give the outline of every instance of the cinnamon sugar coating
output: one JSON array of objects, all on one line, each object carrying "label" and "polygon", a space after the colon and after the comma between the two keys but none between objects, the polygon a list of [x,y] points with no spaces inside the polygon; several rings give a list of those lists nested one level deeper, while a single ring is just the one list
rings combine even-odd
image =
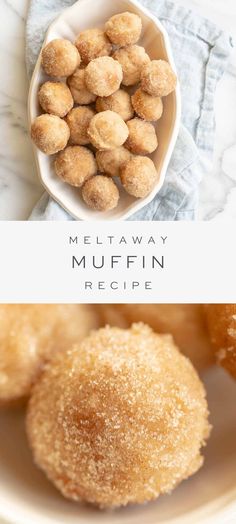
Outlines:
[{"label": "cinnamon sugar coating", "polygon": [[35,118],[32,124],[31,129],[31,137],[37,147],[44,153],[48,155],[52,155],[65,148],[69,139],[70,133],[69,127],[66,122],[57,116],[49,114],[43,114]]},{"label": "cinnamon sugar coating", "polygon": [[97,165],[98,163],[98,168],[100,172],[110,176],[119,176],[121,167],[128,161],[131,159],[132,155],[125,147],[122,146],[115,149],[104,151],[97,151],[96,155]]},{"label": "cinnamon sugar coating", "polygon": [[140,37],[142,29],[142,23],[141,18],[137,15],[133,13],[129,12],[123,12],[113,16],[106,22],[105,27],[105,31],[111,42],[119,47],[122,47],[136,43]]},{"label": "cinnamon sugar coating", "polygon": [[96,95],[95,95],[88,90],[85,83],[85,70],[84,68],[80,68],[75,71],[74,74],[67,79],[67,83],[69,87],[75,103],[82,105],[87,105],[93,103],[96,99]]},{"label": "cinnamon sugar coating", "polygon": [[116,50],[112,56],[116,60],[120,63],[123,73],[123,78],[122,83],[126,86],[131,86],[137,84],[140,80],[143,67],[150,62],[150,58],[145,51],[144,47],[136,45],[132,45]]},{"label": "cinnamon sugar coating", "polygon": [[98,97],[96,101],[96,108],[97,112],[109,110],[113,111],[119,114],[125,122],[133,118],[134,112],[129,93],[122,89],[120,89],[108,97]]},{"label": "cinnamon sugar coating", "polygon": [[163,334],[167,333],[172,335],[176,344],[184,355],[189,358],[197,370],[201,371],[208,367],[214,363],[214,354],[208,331],[204,306],[200,304],[135,304],[135,308],[132,304],[107,304],[97,306],[98,312],[101,316],[102,325],[111,324],[109,325],[125,328],[129,327],[132,323],[141,321],[150,325],[153,330],[158,333]]},{"label": "cinnamon sugar coating", "polygon": [[38,94],[39,103],[42,108],[46,113],[53,114],[57,116],[62,118],[66,116],[68,112],[72,109],[73,105],[73,99],[70,91],[68,87],[64,83],[60,82],[45,82],[40,88]]},{"label": "cinnamon sugar coating", "polygon": [[176,76],[169,63],[163,60],[153,60],[144,67],[141,74],[141,87],[144,91],[153,96],[163,97],[168,95],[175,89],[177,80]]},{"label": "cinnamon sugar coating", "polygon": [[117,206],[119,198],[119,191],[116,185],[111,178],[102,175],[98,175],[93,177],[86,181],[82,189],[82,195],[83,199],[88,206],[89,207],[97,211],[108,211],[113,209]]},{"label": "cinnamon sugar coating", "polygon": [[66,121],[69,127],[70,131],[70,143],[74,145],[86,145],[90,143],[90,140],[88,136],[88,131],[89,125],[91,121],[95,114],[95,111],[91,108],[87,106],[80,106],[72,109],[66,117]]},{"label": "cinnamon sugar coating", "polygon": [[170,493],[180,482],[196,472],[203,464],[201,449],[209,435],[208,412],[204,387],[190,362],[179,353],[170,336],[154,334],[149,327],[137,323],[129,330],[108,327],[94,332],[80,343],[52,360],[35,386],[29,404],[27,416],[27,433],[36,463],[66,498],[76,500],[83,500],[103,508],[123,506],[132,503],[142,503],[155,499],[162,493]]},{"label": "cinnamon sugar coating", "polygon": [[81,146],[68,146],[65,150],[59,153],[56,158],[54,165],[56,175],[60,178],[65,182],[75,187],[81,187],[86,180],[97,173],[97,166],[95,158],[93,154],[90,150],[85,147]]},{"label": "cinnamon sugar coating", "polygon": [[125,145],[132,153],[142,155],[150,154],[156,150],[158,146],[158,142],[155,129],[153,125],[149,122],[146,122],[141,119],[137,117],[127,122],[128,129],[129,131],[129,135]]},{"label": "cinnamon sugar coating", "polygon": [[210,337],[219,364],[223,367],[236,379],[236,304],[211,304],[205,306],[206,313]]},{"label": "cinnamon sugar coating", "polygon": [[79,52],[82,59],[83,63],[88,64],[92,60],[99,57],[106,56],[110,55],[112,50],[112,45],[104,31],[98,28],[94,28],[92,29],[88,29],[81,32],[78,36],[76,40],[75,44]]},{"label": "cinnamon sugar coating", "polygon": [[54,39],[45,46],[42,51],[42,66],[47,75],[54,77],[67,77],[73,74],[77,67],[80,65],[81,59],[80,55],[77,49],[69,40],[65,39]]},{"label": "cinnamon sugar coating", "polygon": [[160,119],[162,115],[163,111],[163,105],[161,97],[156,97],[152,96],[144,92],[140,87],[134,94],[131,98],[133,107],[138,116],[143,119],[147,121],[156,121]]},{"label": "cinnamon sugar coating", "polygon": [[88,131],[88,136],[93,146],[98,149],[105,150],[114,149],[123,145],[127,138],[129,133],[128,128],[126,124],[123,120],[117,113],[113,111],[108,110],[96,114],[92,119],[89,126]]},{"label": "cinnamon sugar coating", "polygon": [[91,306],[83,305],[24,305],[0,305],[0,405],[4,405],[29,396],[33,384],[41,372],[44,364],[55,353],[63,350],[89,333],[90,329],[95,328],[98,322],[97,315]]},{"label": "cinnamon sugar coating", "polygon": [[141,156],[133,156],[130,160],[123,165],[120,170],[120,176],[122,184],[127,192],[131,195],[137,198],[143,198],[147,196],[152,190],[154,186],[158,179],[158,175],[154,164],[150,158]]},{"label": "cinnamon sugar coating", "polygon": [[101,57],[91,61],[88,65],[85,70],[85,80],[86,86],[89,91],[95,95],[103,97],[109,96],[119,89],[123,76],[122,69],[120,65],[117,61],[110,57]]}]

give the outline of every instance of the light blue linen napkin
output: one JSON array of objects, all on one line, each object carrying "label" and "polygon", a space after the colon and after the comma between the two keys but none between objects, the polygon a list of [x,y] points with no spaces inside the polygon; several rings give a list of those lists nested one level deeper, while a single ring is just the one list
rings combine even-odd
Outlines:
[{"label": "light blue linen napkin", "polygon": [[[142,4],[161,20],[167,31],[170,38],[181,87],[182,105],[182,123],[174,151],[167,172],[165,182],[161,190],[151,203],[132,216],[129,220],[194,220],[197,215],[199,182],[204,174],[205,159],[211,162],[214,144],[215,123],[214,114],[214,97],[217,84],[225,69],[230,52],[233,45],[231,37],[207,20],[177,3],[173,3],[167,0],[139,0]],[[31,0],[28,15],[26,30],[26,59],[29,75],[31,75],[48,26],[63,9],[73,4],[75,0]],[[46,193],[45,193],[35,207],[30,216],[29,220],[74,220],[69,214]]]}]

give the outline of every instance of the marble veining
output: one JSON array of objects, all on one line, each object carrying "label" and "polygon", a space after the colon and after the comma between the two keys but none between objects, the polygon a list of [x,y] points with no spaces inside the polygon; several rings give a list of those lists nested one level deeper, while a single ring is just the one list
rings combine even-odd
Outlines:
[{"label": "marble veining", "polygon": [[[27,218],[43,190],[39,182],[35,167],[30,140],[28,135],[27,110],[28,79],[26,72],[24,51],[25,43],[25,23],[29,0],[0,0],[0,17],[3,22],[0,34],[0,59],[2,72],[0,90],[0,110],[1,126],[0,157],[0,220],[23,220]],[[200,188],[199,219],[210,220],[221,220],[236,219],[236,120],[235,116],[236,104],[236,48],[234,48],[226,73],[218,85],[215,103],[216,131],[214,159],[213,164],[205,167],[205,172]],[[194,9],[199,13],[207,17],[231,33],[236,43],[236,0],[176,0],[181,4]]]}]

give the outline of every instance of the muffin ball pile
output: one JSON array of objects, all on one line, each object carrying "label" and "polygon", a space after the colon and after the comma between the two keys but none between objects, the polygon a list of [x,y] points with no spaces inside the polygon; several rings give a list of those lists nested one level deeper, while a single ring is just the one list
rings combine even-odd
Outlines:
[{"label": "muffin ball pile", "polygon": [[[31,137],[38,148],[47,155],[59,154],[54,161],[55,174],[68,184],[83,189],[78,194],[91,209],[108,212],[116,207],[120,196],[118,187],[122,185],[125,191],[134,198],[144,198],[150,194],[158,181],[159,176],[152,160],[148,158],[157,148],[156,122],[161,118],[163,111],[162,97],[166,96],[174,90],[176,85],[176,77],[169,64],[163,60],[151,60],[144,48],[138,43],[142,30],[142,22],[139,16],[128,11],[112,16],[105,24],[104,28],[85,29],[79,33],[74,43],[64,39],[54,39],[42,49],[42,68],[49,78],[40,88],[38,94],[39,105],[44,113],[37,117],[32,124]],[[94,168],[82,171],[89,156]],[[101,203],[100,193],[107,195],[111,190],[113,197],[108,201],[105,197]],[[114,180],[107,180],[107,177],[117,177],[118,186]],[[86,148],[88,154],[79,150],[78,146]],[[90,177],[98,177],[98,179],[88,183]]]},{"label": "muffin ball pile", "polygon": [[215,351],[218,363],[223,367],[236,379],[236,304],[211,304],[206,306],[206,311],[208,326],[212,344]]},{"label": "muffin ball pile", "polygon": [[83,500],[102,508],[111,508],[153,500],[163,493],[169,493],[184,479],[188,478],[202,466],[203,460],[201,449],[209,435],[208,411],[204,387],[190,362],[180,354],[173,341],[171,336],[154,334],[150,328],[143,324],[134,324],[129,330],[107,327],[92,333],[81,342],[52,359],[35,386],[29,403],[27,417],[27,433],[36,463],[66,498],[76,501]]}]

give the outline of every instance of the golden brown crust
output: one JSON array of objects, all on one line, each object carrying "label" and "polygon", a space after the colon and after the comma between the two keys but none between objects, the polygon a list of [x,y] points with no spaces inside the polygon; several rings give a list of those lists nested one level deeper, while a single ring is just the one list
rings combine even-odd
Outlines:
[{"label": "golden brown crust", "polygon": [[141,72],[143,68],[146,64],[150,62],[150,59],[143,47],[136,45],[132,45],[124,48],[119,49],[114,52],[113,58],[119,62],[122,68],[123,74],[123,78],[122,83],[126,86],[131,86],[137,84],[140,80],[141,76]]},{"label": "golden brown crust", "polygon": [[67,83],[69,87],[75,103],[82,105],[87,105],[93,103],[96,99],[96,95],[95,95],[89,91],[88,90],[85,83],[85,69],[81,68],[75,71],[74,74],[67,79]]},{"label": "golden brown crust", "polygon": [[162,493],[169,493],[184,479],[196,472],[203,463],[201,449],[209,435],[208,412],[204,387],[190,362],[179,353],[170,336],[154,334],[148,326],[136,324],[129,330],[108,327],[97,331],[51,362],[34,388],[27,414],[27,433],[36,464],[43,470],[65,497],[75,500],[84,500],[103,508],[144,502],[155,499]]},{"label": "golden brown crust", "polygon": [[212,304],[205,306],[208,325],[211,341],[216,353],[219,364],[229,371],[232,376],[236,379],[236,304]]},{"label": "golden brown crust", "polygon": [[42,51],[42,66],[44,70],[49,76],[54,77],[67,77],[73,74],[76,69],[80,65],[81,59],[80,55],[77,49],[69,40],[63,39],[54,39],[45,46]]},{"label": "golden brown crust", "polygon": [[90,143],[90,140],[88,136],[88,131],[89,125],[91,121],[95,114],[95,112],[92,108],[85,106],[80,106],[72,109],[66,117],[66,121],[69,127],[70,131],[70,143],[73,145],[86,145]]},{"label": "golden brown crust", "polygon": [[137,15],[133,13],[127,12],[123,12],[113,16],[106,22],[105,26],[105,30],[107,35],[112,43],[120,47],[122,47],[136,43],[140,37],[142,29],[142,23],[141,18]]},{"label": "golden brown crust", "polygon": [[168,95],[175,89],[177,80],[176,76],[169,63],[163,60],[153,60],[144,67],[141,74],[141,87],[144,91],[153,96],[163,97]]},{"label": "golden brown crust", "polygon": [[153,189],[155,184],[158,180],[158,174],[154,164],[150,158],[141,156],[134,156],[120,168],[120,176],[122,184],[127,192],[131,195],[137,198],[143,198],[147,196]]},{"label": "golden brown crust", "polygon": [[0,405],[12,406],[20,403],[29,396],[32,385],[38,377],[45,363],[54,353],[62,351],[89,333],[90,329],[97,327],[98,323],[98,317],[92,306],[82,305],[34,305],[19,305],[13,304],[9,305],[0,305]]},{"label": "golden brown crust", "polygon": [[93,146],[101,150],[105,150],[114,149],[123,145],[127,138],[129,133],[128,128],[126,124],[118,114],[113,111],[108,110],[97,114],[92,118],[88,130],[88,136]]},{"label": "golden brown crust", "polygon": [[56,175],[62,179],[65,182],[75,187],[81,187],[86,180],[97,173],[97,166],[96,161],[92,152],[88,149],[84,147],[80,146],[69,146],[63,151],[57,155],[54,165]]},{"label": "golden brown crust", "polygon": [[110,55],[112,51],[112,46],[106,34],[101,29],[97,28],[88,29],[80,33],[77,38],[75,44],[79,52],[83,62],[87,64],[92,60],[99,57],[106,56]]},{"label": "golden brown crust", "polygon": [[203,370],[214,363],[214,354],[207,328],[204,306],[199,304],[110,304],[108,305],[98,305],[98,311],[101,316],[102,325],[109,324],[112,326],[116,326],[125,328],[129,327],[132,323],[141,321],[150,325],[155,332],[163,334],[167,333],[172,335],[176,344],[184,355],[188,357],[199,371]]},{"label": "golden brown crust", "polygon": [[137,117],[127,122],[129,133],[128,139],[125,143],[125,147],[134,154],[140,155],[144,155],[149,154],[155,151],[158,146],[158,142],[155,129],[153,125],[149,122],[146,122],[141,119]]},{"label": "golden brown crust", "polygon": [[73,98],[69,89],[64,83],[60,82],[46,82],[39,88],[38,96],[39,102],[42,108],[46,113],[53,114],[61,118],[65,117],[68,112],[72,109],[73,105]]},{"label": "golden brown crust", "polygon": [[117,206],[119,198],[119,191],[116,185],[111,178],[101,175],[88,179],[85,183],[82,189],[82,195],[83,199],[88,206],[89,207],[97,211],[108,211],[113,209]]},{"label": "golden brown crust", "polygon": [[119,89],[122,81],[123,76],[122,69],[120,65],[117,61],[110,57],[103,57],[92,60],[85,69],[85,81],[87,89],[92,93],[98,96],[108,96],[112,94]]},{"label": "golden brown crust", "polygon": [[134,114],[134,111],[132,106],[131,99],[130,95],[124,89],[120,89],[108,97],[98,97],[96,101],[96,108],[97,112],[109,110],[113,111],[119,114],[125,122],[133,118]]},{"label": "golden brown crust", "polygon": [[131,159],[132,155],[125,147],[121,146],[121,147],[114,149],[106,151],[97,151],[96,156],[99,171],[106,174],[110,176],[119,176],[121,167],[128,161]]},{"label": "golden brown crust", "polygon": [[143,119],[147,121],[156,121],[160,119],[162,115],[163,111],[163,104],[161,98],[152,96],[144,92],[140,87],[134,94],[131,98],[133,107],[138,116]]},{"label": "golden brown crust", "polygon": [[54,115],[44,114],[37,117],[33,122],[31,128],[31,137],[37,147],[44,153],[48,155],[54,154],[62,150],[66,147],[70,135],[70,131],[68,126],[66,122],[60,118]]}]

